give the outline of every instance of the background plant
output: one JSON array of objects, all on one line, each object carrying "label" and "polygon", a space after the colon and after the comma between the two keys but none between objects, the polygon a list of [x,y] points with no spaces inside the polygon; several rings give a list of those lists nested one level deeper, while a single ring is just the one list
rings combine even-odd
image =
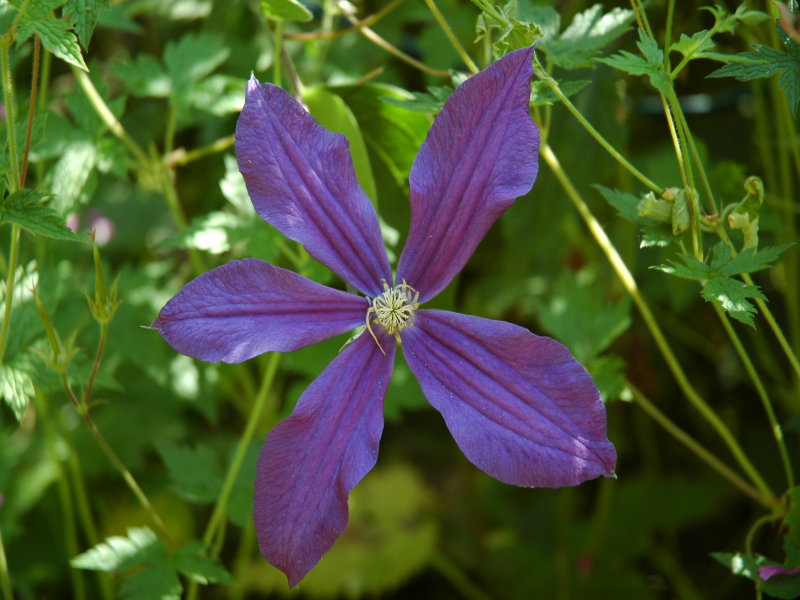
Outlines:
[{"label": "background plant", "polygon": [[237,365],[206,365],[178,355],[146,326],[186,280],[234,257],[257,256],[335,286],[334,276],[263,223],[253,212],[232,156],[233,128],[250,71],[295,93],[323,125],[348,135],[359,180],[380,211],[386,248],[396,253],[408,223],[407,176],[435,112],[462,78],[512,49],[538,43],[531,110],[542,131],[542,165],[535,189],[500,220],[459,278],[433,303],[439,307],[513,321],[562,340],[593,373],[608,405],[610,437],[619,450],[618,479],[558,491],[516,489],[488,479],[463,459],[400,360],[387,395],[387,423],[379,466],[352,494],[350,528],[300,588],[308,596],[556,597],[794,597],[800,594],[800,574],[759,579],[759,565],[800,566],[800,493],[795,483],[800,403],[800,250],[796,247],[800,156],[796,115],[800,101],[800,30],[796,3],[606,2],[395,0],[391,2],[151,0],[15,0],[0,3],[0,47],[5,123],[2,132],[0,395],[0,588],[4,598],[197,598],[287,594],[283,577],[258,556],[250,515],[254,460],[265,432],[280,419],[345,339]]}]

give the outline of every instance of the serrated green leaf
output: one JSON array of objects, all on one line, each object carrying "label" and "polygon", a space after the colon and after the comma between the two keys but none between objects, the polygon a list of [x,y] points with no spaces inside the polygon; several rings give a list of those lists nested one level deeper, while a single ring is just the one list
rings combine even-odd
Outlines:
[{"label": "serrated green leaf", "polygon": [[301,4],[295,0],[260,0],[261,10],[266,17],[279,20],[289,20],[305,22],[311,20],[313,17],[312,13]]},{"label": "serrated green leaf", "polygon": [[48,197],[41,193],[30,190],[19,190],[4,199],[0,205],[0,223],[6,222],[13,223],[34,234],[62,240],[86,242],[84,237],[73,232],[66,226],[65,221],[58,213],[48,206],[39,203]]},{"label": "serrated green leaf", "polygon": [[176,492],[184,498],[192,502],[203,503],[212,503],[217,499],[222,485],[223,475],[222,468],[218,457],[212,449],[203,445],[192,447],[169,444],[158,444],[157,449],[168,469],[172,484]]},{"label": "serrated green leaf", "polygon": [[219,36],[204,33],[200,34],[189,33],[176,42],[167,44],[164,54],[164,62],[166,66],[166,70],[171,82],[171,102],[182,111],[187,108],[194,86],[202,79],[210,74],[228,58],[229,50]]},{"label": "serrated green leaf", "polygon": [[48,208],[58,215],[66,215],[76,209],[79,204],[85,204],[89,199],[85,192],[97,162],[97,150],[95,145],[91,140],[85,139],[68,144],[49,174],[48,180],[53,198]]},{"label": "serrated green leaf", "polygon": [[368,153],[356,117],[343,99],[324,86],[314,86],[303,89],[303,98],[311,114],[322,126],[331,131],[345,135],[348,139],[351,156],[358,181],[374,205],[378,203],[377,190]]},{"label": "serrated green leaf", "polygon": [[180,572],[196,582],[205,585],[212,583],[233,583],[233,576],[222,566],[217,558],[212,556],[204,556],[205,548],[201,542],[192,541],[178,549],[172,557],[172,563]]},{"label": "serrated green leaf", "polygon": [[616,209],[618,215],[628,221],[636,223],[642,220],[638,214],[637,207],[640,201],[640,198],[632,194],[610,189],[599,184],[594,184],[593,187],[599,191],[604,198],[612,207]]},{"label": "serrated green leaf", "polygon": [[166,564],[153,564],[125,580],[120,587],[119,593],[122,600],[179,600],[183,589],[177,574],[173,568]]},{"label": "serrated green leaf", "polygon": [[747,298],[767,299],[757,286],[752,286],[733,278],[721,276],[716,276],[707,280],[701,292],[703,298],[714,303],[727,312],[734,318],[754,328],[753,316],[758,312],[755,307]]},{"label": "serrated green leaf", "polygon": [[706,38],[709,30],[702,30],[695,33],[691,37],[681,33],[680,39],[676,42],[672,43],[670,47],[670,51],[676,51],[685,56],[690,55],[694,55],[714,47],[715,45],[711,37]]},{"label": "serrated green leaf", "polygon": [[780,255],[793,244],[789,243],[773,247],[766,247],[758,251],[751,249],[746,250],[738,254],[735,258],[731,258],[730,247],[721,242],[712,247],[712,259],[710,263],[712,269],[725,276],[731,276],[745,273],[749,273],[773,267],[771,263],[778,259]]},{"label": "serrated green leaf", "polygon": [[666,265],[656,265],[650,268],[658,270],[683,278],[695,280],[702,280],[706,279],[710,276],[711,270],[709,266],[688,254],[682,253],[677,256],[681,262],[672,260],[668,260]]},{"label": "serrated green leaf", "polygon": [[72,23],[75,31],[84,49],[88,49],[89,43],[101,11],[109,8],[109,0],[66,0],[63,9],[64,15],[68,17]]},{"label": "serrated green leaf", "polygon": [[589,66],[591,59],[604,47],[627,31],[634,18],[634,13],[631,9],[615,8],[604,14],[602,4],[596,4],[588,9],[575,15],[573,20],[557,39],[545,39],[540,44],[541,49],[546,52],[550,61],[566,69],[572,69]]},{"label": "serrated green leaf", "polygon": [[734,77],[741,81],[748,81],[754,79],[768,77],[780,72],[778,83],[786,97],[793,115],[797,115],[798,106],[800,106],[800,46],[790,39],[785,40],[788,52],[784,52],[765,46],[756,44],[752,46],[756,53],[741,53],[737,55],[738,60],[731,62],[711,73],[707,77]]},{"label": "serrated green leaf", "polygon": [[80,50],[76,36],[72,31],[72,24],[48,15],[33,19],[32,11],[28,11],[20,20],[17,31],[18,41],[22,42],[34,34],[38,35],[45,49],[66,62],[82,69],[88,71]]},{"label": "serrated green leaf", "polygon": [[8,362],[0,364],[0,395],[12,411],[18,421],[22,420],[28,405],[35,392],[33,382],[29,371]]},{"label": "serrated green leaf", "polygon": [[163,545],[149,528],[144,527],[140,528],[128,528],[127,537],[113,536],[89,550],[73,558],[69,563],[75,568],[104,571],[123,571],[142,563],[160,564],[166,559],[166,552]]},{"label": "serrated green leaf", "polygon": [[638,56],[630,52],[623,50],[619,53],[607,58],[600,58],[596,60],[633,75],[647,75],[653,87],[665,94],[669,94],[670,81],[669,77],[663,70],[663,52],[658,46],[657,42],[640,29],[639,33],[640,39],[637,43],[642,56]]}]

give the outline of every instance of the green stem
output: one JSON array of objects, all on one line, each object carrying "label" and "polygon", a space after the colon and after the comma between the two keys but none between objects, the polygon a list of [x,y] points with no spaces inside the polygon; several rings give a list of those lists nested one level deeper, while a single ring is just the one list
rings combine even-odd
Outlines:
[{"label": "green stem", "polygon": [[[15,106],[8,50],[8,41],[4,41],[0,46],[0,69],[2,73],[3,92],[4,96],[11,177],[8,183],[9,192],[13,193],[18,190],[20,177],[15,125]],[[5,302],[3,322],[0,331],[0,364],[2,364],[9,334],[11,313],[13,301],[19,245],[20,229],[18,225],[12,223],[10,245],[5,292]]]},{"label": "green stem", "polygon": [[62,385],[70,401],[78,413],[83,419],[101,449],[112,464],[122,477],[159,532],[167,542],[174,544],[174,539],[161,518],[133,476],[108,443],[93,421],[87,407],[82,406],[72,390],[67,380],[66,375],[62,373],[60,377]]},{"label": "green stem", "polygon": [[[226,519],[228,504],[233,488],[254,435],[261,421],[280,358],[280,353],[272,353],[268,356],[266,368],[262,384],[254,400],[250,415],[229,468],[202,539],[205,544],[210,545],[217,535],[216,543],[212,546],[211,553],[214,557],[219,554],[224,537],[220,534]],[[190,582],[187,598],[193,600],[197,597],[198,589],[196,582]]]},{"label": "green stem", "polygon": [[664,68],[668,73],[670,69],[670,54],[669,50],[672,42],[672,34],[674,18],[675,0],[668,0],[667,14],[664,35]]},{"label": "green stem", "polygon": [[105,345],[108,331],[108,327],[107,323],[100,323],[101,334],[93,365],[85,391],[83,401],[84,408],[88,410],[89,403],[91,396],[94,380],[99,369],[99,365],[101,360]]},{"label": "green stem", "polygon": [[34,35],[34,46],[32,72],[31,87],[31,92],[29,102],[28,118],[26,131],[25,146],[23,151],[22,166],[19,183],[20,188],[25,188],[29,154],[30,150],[35,109],[38,84],[38,76],[40,57],[40,45],[39,35]]},{"label": "green stem", "polygon": [[[394,0],[377,12],[357,22],[356,24],[346,28],[334,31],[330,29],[328,23],[331,19],[323,18],[323,32],[308,32],[284,34],[283,39],[287,40],[309,42],[309,41],[328,40],[343,36],[356,31],[366,26],[370,26],[377,22],[400,5],[405,0]],[[325,10],[326,18],[330,11]]]},{"label": "green stem", "polygon": [[174,146],[174,141],[177,124],[178,111],[176,107],[170,102],[165,130],[164,139],[164,154],[166,155],[172,151]]},{"label": "green stem", "polygon": [[206,146],[187,151],[182,148],[177,149],[164,159],[165,163],[170,167],[182,166],[214,154],[222,152],[234,146],[235,138],[234,134],[219,139]]},{"label": "green stem", "polygon": [[[715,26],[708,30],[699,43],[695,44],[694,49],[687,53],[674,69],[669,74],[670,79],[674,80],[690,60],[692,60],[697,48],[701,48],[705,42],[713,36],[716,32],[716,23]],[[665,45],[665,55],[667,52],[668,46]]]},{"label": "green stem", "polygon": [[794,487],[794,477],[792,468],[781,427],[776,416],[765,387],[741,341],[726,314],[717,304],[713,304],[715,310],[722,323],[755,387],[766,413],[781,456],[789,489]]},{"label": "green stem", "polygon": [[666,431],[732,484],[745,494],[759,502],[764,503],[763,495],[745,481],[720,460],[679,427],[663,413],[637,388],[628,381],[628,385],[632,392],[636,403],[654,420]]},{"label": "green stem", "polygon": [[12,591],[12,587],[4,545],[2,537],[2,530],[0,527],[0,588],[3,593],[4,600],[14,600]]},{"label": "green stem", "polygon": [[563,170],[557,158],[549,146],[545,146],[540,150],[543,156],[586,223],[626,290],[631,296],[669,368],[681,389],[689,400],[721,437],[737,461],[761,493],[761,502],[769,506],[774,506],[777,502],[774,494],[747,457],[734,436],[725,424],[702,398],[690,383],[646,302],[638,289],[636,282],[603,228],[594,216]]},{"label": "green stem", "polygon": [[[450,72],[431,68],[424,64],[397,48],[379,35],[373,30],[366,26],[360,28],[359,32],[371,42],[402,61],[423,72],[432,75],[442,77],[449,77]],[[357,20],[351,15],[345,13],[346,18],[353,24],[357,24]]]},{"label": "green stem", "polygon": [[[175,173],[162,163],[162,171],[161,175],[162,179],[163,192],[169,209],[176,226],[179,231],[183,230],[187,224],[187,220],[180,203],[175,184]],[[198,275],[206,271],[205,262],[196,248],[189,248],[188,253],[195,273]]]},{"label": "green stem", "polygon": [[251,413],[233,459],[227,473],[210,519],[202,539],[204,543],[210,544],[226,514],[229,499],[243,462],[255,432],[261,420],[276,371],[280,357],[279,353],[273,353],[269,355],[265,374],[262,384],[254,401]]},{"label": "green stem", "polygon": [[547,85],[557,95],[559,99],[593,138],[617,161],[635,177],[647,187],[660,195],[663,191],[663,188],[651,180],[635,167],[610,144],[588,121],[561,91],[557,82],[548,75],[537,58],[535,60],[537,71],[537,77]]},{"label": "green stem", "polygon": [[451,28],[433,0],[425,0],[426,4],[453,47],[462,59],[469,70],[473,73],[477,73],[479,69],[468,54],[455,36]]},{"label": "green stem", "polygon": [[118,138],[128,149],[131,153],[141,164],[148,164],[148,156],[130,136],[102,98],[86,72],[78,68],[73,66],[72,71],[78,83],[83,90],[92,107],[114,136]]},{"label": "green stem", "polygon": [[[769,307],[765,301],[757,298],[756,302],[761,313],[768,323],[791,365],[798,379],[800,380],[800,362],[792,347],[777,322]],[[742,274],[742,279],[749,285],[755,285],[749,274]]]}]

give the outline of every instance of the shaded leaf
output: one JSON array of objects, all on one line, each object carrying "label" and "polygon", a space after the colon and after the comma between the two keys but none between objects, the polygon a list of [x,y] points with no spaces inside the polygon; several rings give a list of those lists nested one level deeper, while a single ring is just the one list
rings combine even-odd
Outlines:
[{"label": "shaded leaf", "polygon": [[216,500],[222,487],[223,475],[221,464],[215,452],[209,447],[202,445],[191,447],[164,443],[157,446],[158,451],[167,467],[173,487],[178,494],[191,502],[204,503],[211,503]]},{"label": "shaded leaf", "polygon": [[266,17],[279,20],[310,21],[313,17],[312,13],[296,0],[260,0],[261,10]]},{"label": "shaded leaf", "polygon": [[100,13],[109,7],[109,0],[66,0],[63,9],[64,14],[69,18],[73,25],[75,31],[84,49],[88,49],[89,43]]},{"label": "shaded leaf", "polygon": [[26,189],[15,192],[3,200],[0,206],[0,223],[6,222],[13,223],[34,234],[62,240],[86,242],[87,240],[82,236],[73,232],[66,226],[64,218],[60,216],[51,208],[40,203],[48,197],[44,194]]},{"label": "shaded leaf", "polygon": [[172,563],[180,572],[196,582],[205,585],[212,583],[233,583],[233,577],[220,563],[216,557],[202,555],[206,550],[202,543],[193,541],[178,549],[172,557]]}]

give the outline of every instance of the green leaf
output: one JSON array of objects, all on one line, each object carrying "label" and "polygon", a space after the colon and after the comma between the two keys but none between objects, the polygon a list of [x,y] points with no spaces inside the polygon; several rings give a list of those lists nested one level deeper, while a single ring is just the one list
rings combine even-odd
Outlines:
[{"label": "green leaf", "polygon": [[163,545],[149,528],[144,527],[140,528],[128,528],[126,537],[113,536],[89,550],[77,556],[70,561],[71,566],[82,569],[105,571],[123,571],[142,563],[149,563],[158,564],[166,560],[166,551]]},{"label": "green leaf", "polygon": [[739,274],[748,273],[771,268],[773,262],[786,250],[794,244],[788,243],[773,247],[766,247],[758,251],[751,249],[746,250],[738,254],[735,258],[731,258],[731,251],[729,246],[720,242],[712,248],[711,268],[722,275],[731,276]]},{"label": "green leaf", "polygon": [[177,493],[187,500],[198,503],[211,503],[216,500],[221,489],[224,475],[218,456],[211,448],[200,444],[195,447],[181,446],[163,443],[157,446],[158,451],[167,467],[173,487]]},{"label": "green leaf", "polygon": [[[780,73],[778,82],[786,97],[793,114],[796,116],[800,100],[800,46],[786,35],[783,42],[788,52],[783,52],[769,47],[757,44],[753,44],[754,53],[741,53],[735,56],[737,60],[726,65],[708,75],[708,77],[734,77],[741,81],[767,77]],[[778,25],[778,31],[782,31]]]},{"label": "green leaf", "polygon": [[685,34],[681,34],[680,39],[676,42],[672,43],[670,47],[670,51],[676,51],[685,56],[690,55],[695,55],[716,46],[711,37],[705,38],[709,30],[702,30],[695,33],[690,37]]},{"label": "green leaf", "polygon": [[62,240],[85,242],[87,241],[84,237],[71,231],[66,225],[64,219],[53,209],[40,203],[47,198],[46,194],[26,189],[17,191],[4,199],[0,205],[0,223],[6,222],[13,223],[34,234]]},{"label": "green leaf", "polygon": [[350,152],[358,181],[374,205],[377,205],[377,191],[371,166],[365,143],[360,130],[356,117],[343,99],[324,86],[314,86],[303,89],[303,98],[310,112],[321,125],[331,131],[345,135],[348,139]]},{"label": "green leaf", "polygon": [[604,14],[602,4],[596,4],[583,12],[576,14],[572,22],[557,39],[543,39],[539,47],[546,52],[550,61],[566,69],[572,69],[589,66],[592,58],[607,45],[627,31],[634,18],[634,13],[631,9],[615,8]]},{"label": "green leaf", "polygon": [[140,54],[134,60],[113,64],[112,69],[122,80],[130,92],[136,96],[149,97],[168,97],[172,88],[171,80],[156,58],[148,54]]},{"label": "green leaf", "polygon": [[180,110],[185,110],[188,106],[193,89],[198,82],[210,74],[228,58],[229,50],[221,38],[215,35],[203,33],[199,34],[189,33],[176,42],[167,44],[164,54],[164,62],[166,66],[166,70],[171,82],[171,101]]},{"label": "green leaf", "polygon": [[647,75],[653,87],[665,94],[669,93],[670,82],[669,77],[663,70],[663,52],[658,46],[656,41],[640,29],[639,32],[640,40],[637,44],[643,56],[638,56],[630,52],[623,50],[619,53],[610,57],[595,59],[614,68],[633,75]]},{"label": "green leaf", "polygon": [[260,0],[261,10],[266,17],[278,20],[290,20],[306,22],[313,18],[312,13],[301,4],[295,0]]},{"label": "green leaf", "polygon": [[604,298],[601,287],[597,285],[591,272],[585,270],[576,274],[570,272],[559,279],[552,299],[540,309],[538,314],[540,323],[545,330],[567,346],[579,361],[584,363],[595,357],[605,349],[630,326],[630,303],[626,300],[617,301],[609,298]]},{"label": "green leaf", "polygon": [[727,312],[734,318],[745,324],[755,327],[753,316],[758,313],[755,307],[747,298],[767,299],[757,286],[752,286],[733,278],[716,276],[707,281],[701,292],[703,298],[714,303]]},{"label": "green leaf", "polygon": [[34,11],[27,11],[20,20],[17,31],[18,43],[22,42],[34,34],[38,35],[44,48],[59,58],[68,63],[87,71],[89,71],[83,59],[77,39],[72,30],[72,24],[49,15],[34,17]]},{"label": "green leaf", "polygon": [[11,409],[18,421],[22,420],[28,405],[35,392],[31,375],[29,370],[18,366],[7,361],[0,365],[0,395]]},{"label": "green leaf", "polygon": [[363,137],[369,149],[376,154],[389,170],[399,187],[406,188],[410,169],[417,152],[425,138],[430,124],[429,118],[425,115],[386,103],[385,98],[409,99],[409,94],[400,88],[383,84],[367,84],[369,85],[329,88],[344,99],[357,119]]},{"label": "green leaf", "polygon": [[169,564],[153,564],[131,576],[122,583],[119,591],[120,597],[124,600],[181,600],[180,596],[183,590],[182,586],[175,570]]},{"label": "green leaf", "polygon": [[641,226],[640,232],[641,236],[640,247],[664,247],[675,241],[670,225],[648,217],[644,217],[639,214],[639,209],[642,199],[632,194],[610,189],[598,184],[593,185],[611,206],[615,208],[619,216]]},{"label": "green leaf", "polygon": [[178,549],[172,557],[172,564],[182,573],[192,580],[202,585],[207,585],[211,583],[233,583],[233,576],[222,566],[217,558],[212,556],[204,556],[205,546],[200,542],[192,541]]},{"label": "green leaf", "polygon": [[109,9],[109,0],[67,0],[63,8],[63,12],[71,21],[83,48],[87,50],[101,10]]}]

